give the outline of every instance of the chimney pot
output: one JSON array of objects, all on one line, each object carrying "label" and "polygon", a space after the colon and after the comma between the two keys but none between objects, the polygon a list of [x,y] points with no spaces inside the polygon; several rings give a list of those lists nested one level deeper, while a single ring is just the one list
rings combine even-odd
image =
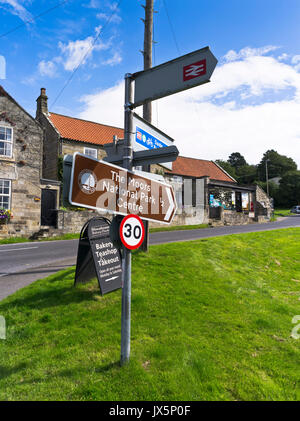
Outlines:
[{"label": "chimney pot", "polygon": [[36,119],[39,120],[39,117],[42,115],[40,114],[48,115],[48,101],[47,103],[48,98],[46,94],[46,88],[41,88],[40,92],[40,96],[36,99],[37,102]]}]

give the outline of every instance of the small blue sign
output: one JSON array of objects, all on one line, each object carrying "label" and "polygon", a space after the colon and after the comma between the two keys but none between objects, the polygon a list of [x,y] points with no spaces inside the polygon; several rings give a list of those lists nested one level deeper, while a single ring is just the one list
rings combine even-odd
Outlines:
[{"label": "small blue sign", "polygon": [[136,127],[136,135],[135,139],[137,143],[148,149],[154,149],[168,146],[160,140],[138,127]]}]

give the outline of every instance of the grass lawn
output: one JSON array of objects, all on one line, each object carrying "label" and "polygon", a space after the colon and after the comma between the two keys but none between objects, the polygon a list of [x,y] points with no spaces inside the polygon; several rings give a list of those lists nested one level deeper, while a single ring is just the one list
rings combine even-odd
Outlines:
[{"label": "grass lawn", "polygon": [[149,229],[150,233],[156,232],[169,231],[177,231],[186,230],[199,229],[208,228],[212,227],[208,224],[199,224],[195,225],[191,225],[175,226],[162,226],[154,228],[151,228]]},{"label": "grass lawn", "polygon": [[279,208],[274,210],[274,215],[275,217],[282,216],[287,216],[294,215],[290,213],[290,209],[283,209]]},{"label": "grass lawn", "polygon": [[78,239],[79,237],[79,233],[74,233],[69,234],[65,234],[61,236],[51,237],[45,237],[40,240],[32,240],[28,238],[24,237],[13,237],[4,239],[0,239],[0,244],[6,244],[21,243],[25,242],[42,241],[50,241],[65,240]]},{"label": "grass lawn", "polygon": [[119,367],[121,294],[120,290],[101,297],[95,281],[73,288],[74,267],[45,279],[38,281],[0,302],[0,314],[6,317],[7,327],[7,340],[0,340],[0,400],[300,400],[300,340],[291,338],[293,316],[300,314],[300,228],[273,231],[229,236],[156,246],[151,246],[148,254],[135,252],[133,256],[132,291],[132,325],[131,362],[125,367]]}]

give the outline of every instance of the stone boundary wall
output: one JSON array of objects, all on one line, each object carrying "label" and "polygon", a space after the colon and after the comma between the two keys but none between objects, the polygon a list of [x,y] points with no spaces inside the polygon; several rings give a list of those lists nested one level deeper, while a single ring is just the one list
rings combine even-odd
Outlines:
[{"label": "stone boundary wall", "polygon": [[[105,217],[111,220],[112,219],[112,215],[108,213],[99,212],[91,210],[81,211],[71,211],[57,210],[57,229],[62,233],[78,233],[81,229],[85,223],[85,222],[94,217],[100,216]],[[208,215],[206,210],[202,207],[204,206],[195,208],[191,207],[187,207],[178,210],[172,222],[171,226],[184,225],[190,225],[203,224],[208,223]],[[154,222],[150,222],[150,227],[158,227],[167,226],[167,224],[156,223]]]},{"label": "stone boundary wall", "polygon": [[86,222],[90,219],[94,217],[106,217],[111,220],[113,216],[107,213],[106,214],[91,210],[81,211],[73,211],[69,210],[67,211],[61,210],[57,210],[57,229],[62,233],[79,233]]}]

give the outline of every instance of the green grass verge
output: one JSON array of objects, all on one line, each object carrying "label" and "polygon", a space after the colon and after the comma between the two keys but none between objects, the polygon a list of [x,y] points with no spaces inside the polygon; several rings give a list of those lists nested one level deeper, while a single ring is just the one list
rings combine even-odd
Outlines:
[{"label": "green grass verge", "polygon": [[149,229],[150,233],[156,232],[167,231],[177,231],[186,230],[199,229],[208,228],[212,227],[208,224],[199,224],[195,225],[191,225],[175,226],[163,226]]},{"label": "green grass verge", "polygon": [[282,216],[287,216],[294,215],[290,213],[290,209],[279,209],[279,208],[274,210],[274,215],[275,217]]},{"label": "green grass verge", "polygon": [[300,314],[300,229],[287,229],[267,232],[236,235],[149,247],[150,253],[134,253],[132,268],[132,317],[131,362],[125,367],[119,367],[121,294],[120,290],[101,297],[95,281],[73,288],[74,268],[68,269],[46,279],[38,281],[12,295],[0,303],[0,312],[7,320],[7,340],[0,340],[0,400],[300,400],[300,341],[291,337],[293,315]]},{"label": "green grass verge", "polygon": [[51,237],[46,237],[42,238],[39,240],[32,240],[28,238],[24,237],[13,237],[4,239],[0,239],[0,244],[7,244],[20,243],[27,242],[46,241],[50,241],[65,240],[78,239],[79,237],[79,233],[75,233],[73,234],[65,234],[61,236]]}]

